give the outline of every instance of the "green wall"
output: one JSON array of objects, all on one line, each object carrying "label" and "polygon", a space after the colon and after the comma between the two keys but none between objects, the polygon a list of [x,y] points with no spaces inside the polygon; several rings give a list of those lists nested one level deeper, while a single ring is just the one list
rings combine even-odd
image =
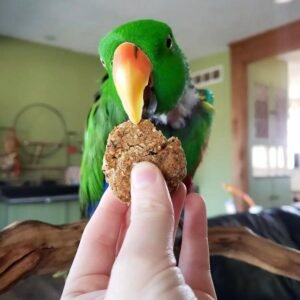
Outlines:
[{"label": "green wall", "polygon": [[205,198],[207,206],[207,211],[209,216],[217,215],[225,212],[224,201],[229,198],[228,193],[223,190],[222,185],[224,183],[231,183],[232,162],[231,157],[231,113],[230,108],[231,104],[230,93],[230,62],[229,51],[191,61],[190,65],[192,71],[195,71],[208,68],[213,66],[222,65],[224,69],[224,79],[222,82],[208,86],[208,88],[215,94],[215,109],[216,111],[211,136],[206,154],[203,162],[196,175],[196,182],[199,184],[201,193]]},{"label": "green wall", "polygon": [[[285,61],[272,57],[249,65],[248,70],[248,88],[249,125],[249,154],[251,154],[251,147],[253,144],[264,145],[276,145],[278,142],[267,139],[259,139],[255,138],[255,121],[254,112],[255,90],[255,86],[257,83],[265,85],[269,87],[269,98],[268,102],[269,106],[269,118],[272,118],[272,111],[275,107],[274,94],[276,88],[288,89],[288,73],[287,64]],[[265,207],[271,207],[286,204],[290,204],[292,201],[290,186],[290,176],[255,178],[252,176],[251,163],[251,156],[249,156],[249,193],[257,203]],[[269,126],[272,126],[271,122],[269,120]]]},{"label": "green wall", "polygon": [[[16,114],[24,107],[35,102],[49,104],[61,112],[66,123],[68,131],[74,131],[76,142],[82,141],[83,132],[88,111],[93,101],[93,97],[98,88],[103,72],[97,56],[87,55],[53,47],[46,46],[6,37],[0,36],[0,127],[8,127],[13,125]],[[53,115],[41,114],[36,110],[25,122],[21,130],[28,131],[27,125],[32,126],[35,134],[45,141],[55,141],[55,137],[60,135],[61,128]],[[66,166],[66,149],[65,147],[52,156],[39,162],[39,166]],[[25,171],[25,177],[37,180],[44,178],[62,178],[63,170]],[[80,161],[80,153],[69,156],[70,163],[78,165]],[[52,117],[54,121],[50,122]],[[2,144],[0,149],[2,153]]]},{"label": "green wall", "polygon": [[[12,126],[16,115],[22,108],[32,103],[40,102],[52,105],[62,113],[69,130],[77,132],[78,139],[82,139],[85,120],[95,92],[103,73],[98,57],[79,53],[5,37],[0,37],[0,126]],[[201,191],[207,202],[208,216],[216,215],[224,212],[224,202],[229,196],[222,188],[222,183],[231,182],[231,160],[230,73],[229,52],[218,54],[191,61],[191,70],[194,71],[221,64],[224,68],[224,81],[209,87],[215,95],[216,101],[215,106],[216,112],[210,141],[205,159],[196,175],[196,180],[201,187]],[[45,117],[36,115],[32,117],[40,124],[46,124],[34,129],[37,133],[47,133],[47,139],[51,141],[52,135],[58,132],[56,125]],[[62,177],[62,171],[31,171],[25,173],[25,177],[34,179]],[[61,150],[53,156],[41,161],[40,165],[65,165],[65,151]],[[70,157],[72,164],[78,165],[80,161],[80,155],[74,155]],[[39,131],[40,127],[44,130]]]},{"label": "green wall", "polygon": [[[231,85],[230,76],[230,59],[229,52],[225,52],[205,57],[191,61],[191,70],[194,71],[208,68],[213,66],[222,65],[224,68],[224,80],[220,83],[208,86],[213,92],[215,96],[215,106],[216,112],[210,140],[206,155],[196,174],[196,180],[206,201],[209,216],[220,214],[225,212],[224,201],[230,197],[222,188],[222,183],[231,183],[231,176],[233,167],[231,157],[231,98],[230,89]],[[273,58],[251,64],[248,70],[249,82],[249,151],[251,154],[250,145],[254,143],[254,127],[253,88],[255,83],[267,84],[272,88],[287,88],[288,82],[286,62]],[[260,205],[264,207],[271,207],[291,203],[290,181],[289,177],[267,178],[253,178],[251,175],[251,168],[249,168],[249,193],[256,201]],[[273,106],[271,102],[270,109],[271,111]]]}]

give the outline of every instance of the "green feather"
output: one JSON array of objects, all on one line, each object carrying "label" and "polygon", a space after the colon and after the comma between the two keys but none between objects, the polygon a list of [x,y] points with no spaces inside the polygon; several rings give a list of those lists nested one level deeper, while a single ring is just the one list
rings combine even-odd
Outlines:
[{"label": "green feather", "polygon": [[[169,111],[174,107],[181,96],[187,83],[189,75],[187,62],[182,52],[178,46],[174,37],[171,29],[167,24],[154,20],[138,20],[123,25],[115,29],[102,38],[98,48],[101,59],[110,77],[112,78],[112,62],[114,53],[117,47],[125,41],[133,43],[137,46],[147,55],[151,62],[153,68],[154,90],[158,102],[157,113],[164,113]],[[172,38],[172,48],[168,49],[166,42],[170,35]]]},{"label": "green feather", "polygon": [[[99,54],[102,62],[108,74],[108,78],[101,88],[101,97],[93,106],[89,114],[85,136],[84,150],[81,169],[80,195],[82,212],[86,217],[88,206],[97,204],[103,193],[104,175],[102,171],[102,164],[108,135],[114,127],[128,119],[114,85],[112,73],[112,63],[115,50],[121,44],[125,42],[131,42],[141,49],[149,58],[152,64],[153,88],[157,101],[157,114],[164,114],[174,109],[188,84],[189,72],[187,62],[176,42],[170,27],[164,23],[153,20],[139,20],[122,25],[106,35],[99,43]],[[193,111],[192,117],[187,122],[185,128],[177,130],[161,125],[161,129],[166,136],[176,136],[181,140],[187,159],[187,173],[192,176],[200,161],[207,144],[214,110],[212,94],[204,90],[199,93],[199,103]],[[171,37],[173,47],[168,47],[167,41]]]},{"label": "green feather", "polygon": [[109,134],[116,125],[125,121],[127,117],[121,105],[117,105],[115,100],[115,91],[111,80],[107,80],[104,84],[101,90],[101,97],[93,106],[89,114],[85,136],[83,157],[81,167],[80,192],[81,210],[83,215],[86,215],[87,208],[87,204],[95,205],[99,201],[103,193],[104,175],[102,171],[102,166],[106,143]]}]

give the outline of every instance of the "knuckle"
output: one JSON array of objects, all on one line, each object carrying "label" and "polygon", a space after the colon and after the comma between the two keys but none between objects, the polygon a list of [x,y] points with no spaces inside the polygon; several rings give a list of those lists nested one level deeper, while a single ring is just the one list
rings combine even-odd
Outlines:
[{"label": "knuckle", "polygon": [[170,214],[171,210],[167,202],[161,200],[157,197],[150,195],[148,195],[146,196],[137,197],[135,200],[134,210],[138,212],[153,212],[165,214]]}]

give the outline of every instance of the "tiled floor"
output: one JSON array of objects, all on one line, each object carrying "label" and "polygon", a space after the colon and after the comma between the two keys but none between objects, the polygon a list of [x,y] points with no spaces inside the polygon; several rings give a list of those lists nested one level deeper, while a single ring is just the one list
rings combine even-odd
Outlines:
[{"label": "tiled floor", "polygon": [[42,276],[32,276],[27,279],[22,281],[5,293],[0,295],[0,300],[59,300],[64,284],[64,278],[54,278],[48,275],[44,275]]}]

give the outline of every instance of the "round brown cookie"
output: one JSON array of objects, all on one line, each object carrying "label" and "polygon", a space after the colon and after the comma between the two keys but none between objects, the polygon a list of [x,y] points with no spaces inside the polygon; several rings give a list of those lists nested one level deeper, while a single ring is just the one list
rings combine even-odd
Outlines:
[{"label": "round brown cookie", "polygon": [[159,167],[167,183],[170,192],[174,191],[178,185],[186,176],[186,158],[180,142],[178,138],[173,137],[166,139],[161,132],[157,130],[150,120],[142,120],[137,126],[129,121],[123,123],[113,129],[108,138],[106,149],[103,162],[103,170],[108,183],[116,195],[121,201],[129,203],[131,198],[130,193],[130,175],[133,165],[138,162],[147,161],[153,163]]}]

